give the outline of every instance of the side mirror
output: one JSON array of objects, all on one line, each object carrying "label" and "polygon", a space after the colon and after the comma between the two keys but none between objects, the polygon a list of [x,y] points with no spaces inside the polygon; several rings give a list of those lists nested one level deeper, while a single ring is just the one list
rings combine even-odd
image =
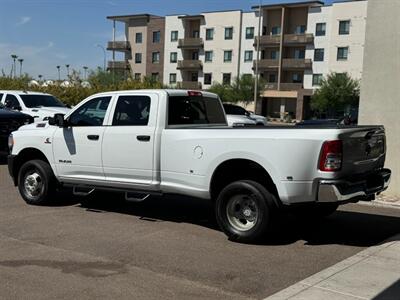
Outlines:
[{"label": "side mirror", "polygon": [[250,117],[251,113],[250,115],[250,112],[246,111],[245,114],[247,117]]},{"label": "side mirror", "polygon": [[50,126],[51,125],[61,127],[67,127],[67,122],[64,118],[64,114],[55,114],[54,117],[50,117],[48,121]]},{"label": "side mirror", "polygon": [[22,107],[18,105],[11,108],[14,110],[21,111],[22,111]]}]

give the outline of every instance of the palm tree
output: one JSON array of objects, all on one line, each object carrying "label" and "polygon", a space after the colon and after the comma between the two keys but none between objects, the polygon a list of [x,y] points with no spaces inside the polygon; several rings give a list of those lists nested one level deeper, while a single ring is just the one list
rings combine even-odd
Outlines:
[{"label": "palm tree", "polygon": [[60,65],[57,65],[56,67],[58,71],[58,81],[61,81],[60,72]]},{"label": "palm tree", "polygon": [[18,57],[17,55],[13,54],[11,56],[13,60],[13,64],[14,78],[16,78],[16,61]]},{"label": "palm tree", "polygon": [[87,72],[88,68],[87,66],[83,66],[84,72],[84,79],[86,82],[87,77],[86,79],[87,76]]},{"label": "palm tree", "polygon": [[68,64],[65,65],[67,69],[67,76],[69,79],[69,69],[70,65]]},{"label": "palm tree", "polygon": [[18,61],[20,64],[20,73],[19,71],[20,75],[19,73],[20,77],[22,77],[22,66],[24,59],[20,58],[19,57]]}]

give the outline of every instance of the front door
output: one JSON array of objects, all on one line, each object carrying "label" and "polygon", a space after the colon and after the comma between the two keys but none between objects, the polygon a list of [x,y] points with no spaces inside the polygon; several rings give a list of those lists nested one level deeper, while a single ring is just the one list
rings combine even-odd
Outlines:
[{"label": "front door", "polygon": [[66,179],[104,180],[104,173],[102,167],[102,157],[101,148],[105,126],[103,126],[112,96],[103,96],[94,98],[85,103],[70,115],[67,120],[69,126],[66,128],[58,128],[55,133],[53,139],[53,148],[56,168],[59,176]]},{"label": "front door", "polygon": [[142,95],[136,94],[134,95],[120,95],[116,100],[114,105],[112,117],[104,132],[103,147],[103,166],[106,179],[108,181],[127,183],[138,186],[146,186],[151,184],[153,180],[153,167],[158,156],[154,153],[156,121],[158,104],[158,95]]}]

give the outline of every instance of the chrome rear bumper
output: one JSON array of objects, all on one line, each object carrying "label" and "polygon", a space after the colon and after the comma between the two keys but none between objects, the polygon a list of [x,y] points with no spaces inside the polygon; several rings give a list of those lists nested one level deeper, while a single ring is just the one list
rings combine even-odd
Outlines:
[{"label": "chrome rear bumper", "polygon": [[387,189],[389,185],[391,176],[391,171],[388,169],[381,169],[372,174],[368,174],[365,178],[355,180],[353,179],[329,180],[320,180],[318,188],[317,202],[323,203],[330,202],[343,202],[352,201],[373,199],[374,196]]}]

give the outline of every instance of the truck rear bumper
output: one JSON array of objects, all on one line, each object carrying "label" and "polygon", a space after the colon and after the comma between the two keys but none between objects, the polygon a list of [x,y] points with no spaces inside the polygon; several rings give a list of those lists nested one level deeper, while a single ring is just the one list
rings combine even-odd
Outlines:
[{"label": "truck rear bumper", "polygon": [[318,188],[317,201],[321,203],[330,202],[343,202],[373,199],[374,195],[387,189],[389,185],[391,176],[391,171],[388,169],[381,169],[361,179],[356,179],[326,180],[320,180]]}]

